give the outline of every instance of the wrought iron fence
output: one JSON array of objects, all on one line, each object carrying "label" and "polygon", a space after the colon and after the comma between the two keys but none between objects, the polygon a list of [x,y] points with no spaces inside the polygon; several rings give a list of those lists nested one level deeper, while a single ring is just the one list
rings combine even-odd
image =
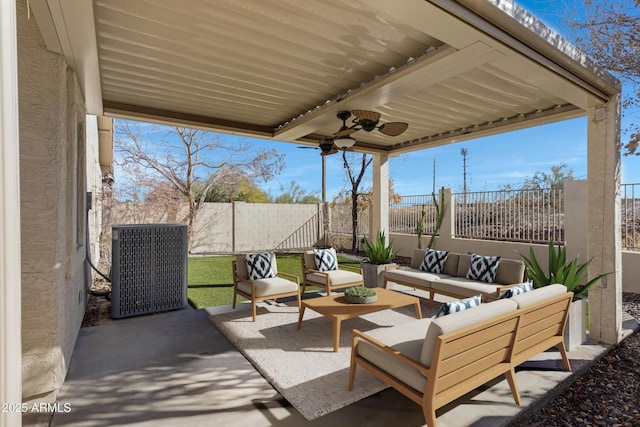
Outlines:
[{"label": "wrought iron fence", "polygon": [[512,190],[462,193],[452,196],[452,201],[455,205],[455,220],[454,233],[456,237],[495,240],[513,241],[533,243],[545,243],[549,241],[564,242],[564,190],[560,188],[552,189]]},{"label": "wrought iron fence", "polygon": [[[330,214],[331,222],[329,231],[333,233],[351,235],[352,231],[352,214],[351,210],[352,208],[351,204],[332,204],[330,207]],[[369,227],[369,219],[368,210],[357,212],[358,229],[357,232],[357,236],[367,235]]]},{"label": "wrought iron fence", "polygon": [[621,184],[621,222],[622,248],[628,250],[640,250],[640,184]]},{"label": "wrought iron fence", "polygon": [[[493,191],[452,194],[451,202],[455,211],[454,236],[460,238],[467,238],[535,243],[546,243],[551,240],[557,243],[564,243],[565,205],[563,188],[551,189],[542,189]],[[411,195],[402,197],[400,202],[390,204],[389,219],[390,233],[416,234],[416,226],[420,220],[423,208],[425,212],[424,232],[427,236],[433,231],[436,221],[436,215],[432,195]],[[621,221],[622,247],[626,250],[640,251],[640,184],[621,184]],[[351,216],[350,205],[334,206],[332,214],[332,231],[347,234],[351,234]],[[368,232],[368,212],[359,212],[359,236]]]},{"label": "wrought iron fence", "polygon": [[417,228],[420,222],[423,221],[423,234],[431,234],[435,228],[436,220],[436,211],[433,202],[433,195],[410,195],[401,197],[401,201],[396,203],[390,203],[389,216],[389,228],[391,233],[413,234],[417,234]]}]

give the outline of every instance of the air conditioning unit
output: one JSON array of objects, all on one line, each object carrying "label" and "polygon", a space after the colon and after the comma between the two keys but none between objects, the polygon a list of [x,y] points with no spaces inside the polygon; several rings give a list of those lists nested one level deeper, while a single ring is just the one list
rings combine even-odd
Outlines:
[{"label": "air conditioning unit", "polygon": [[187,268],[188,246],[188,229],[186,225],[163,224],[143,224],[139,225],[117,225],[112,227],[112,288],[111,311],[112,318],[120,318],[184,308],[187,306]]}]

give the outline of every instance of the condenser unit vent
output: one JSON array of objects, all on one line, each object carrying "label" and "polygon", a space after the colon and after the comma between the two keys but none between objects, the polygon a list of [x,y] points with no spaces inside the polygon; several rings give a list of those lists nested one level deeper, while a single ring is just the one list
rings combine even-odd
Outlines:
[{"label": "condenser unit vent", "polygon": [[118,225],[112,227],[112,290],[111,313],[114,319],[183,308],[187,306],[187,273],[188,233],[186,225],[145,224],[141,225]]}]

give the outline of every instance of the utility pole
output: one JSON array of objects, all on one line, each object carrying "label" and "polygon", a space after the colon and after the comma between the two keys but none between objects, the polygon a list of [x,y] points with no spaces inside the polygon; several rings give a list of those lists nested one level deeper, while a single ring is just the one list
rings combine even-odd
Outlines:
[{"label": "utility pole", "polygon": [[436,160],[434,157],[433,164],[433,188],[432,193],[435,194],[436,182]]},{"label": "utility pole", "polygon": [[463,157],[463,183],[464,203],[466,207],[467,201],[467,167],[466,160],[468,152],[466,148],[462,148],[461,150],[461,154]]}]

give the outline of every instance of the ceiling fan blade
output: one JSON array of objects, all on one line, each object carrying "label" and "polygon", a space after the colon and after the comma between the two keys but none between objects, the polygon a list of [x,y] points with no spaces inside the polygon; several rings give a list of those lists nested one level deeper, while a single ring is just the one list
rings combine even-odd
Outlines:
[{"label": "ceiling fan blade", "polygon": [[358,120],[365,120],[374,122],[378,122],[381,116],[380,113],[372,111],[364,110],[351,110],[352,114],[357,117]]},{"label": "ceiling fan blade", "polygon": [[354,126],[352,126],[352,127],[344,129],[342,129],[334,133],[333,136],[338,137],[348,136],[349,135],[359,130],[359,128],[357,128]]},{"label": "ceiling fan blade", "polygon": [[378,128],[380,132],[388,136],[397,136],[403,133],[408,128],[408,124],[401,122],[390,122],[382,125]]},{"label": "ceiling fan blade", "polygon": [[305,146],[299,146],[296,148],[307,149],[320,149],[319,147]]}]

